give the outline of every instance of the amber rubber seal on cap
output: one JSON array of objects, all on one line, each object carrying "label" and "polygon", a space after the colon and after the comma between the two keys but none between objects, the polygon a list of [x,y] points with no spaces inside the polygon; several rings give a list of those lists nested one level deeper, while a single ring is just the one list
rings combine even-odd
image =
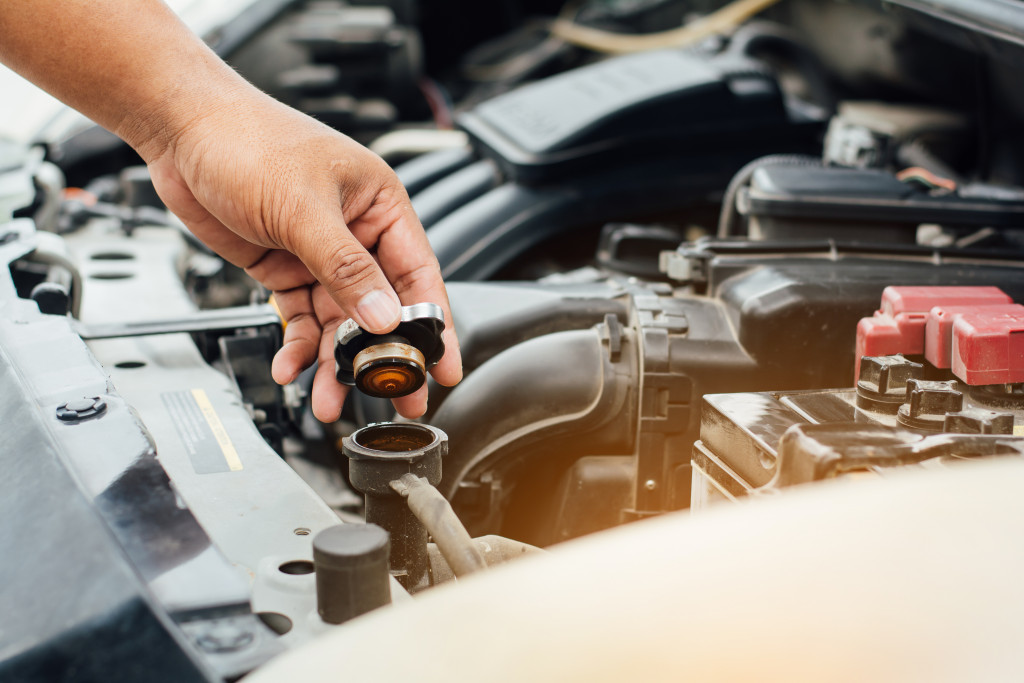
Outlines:
[{"label": "amber rubber seal on cap", "polygon": [[368,395],[381,398],[396,398],[413,393],[425,383],[426,375],[424,355],[412,345],[391,342],[370,346],[357,354],[354,360],[355,383],[359,390]]}]

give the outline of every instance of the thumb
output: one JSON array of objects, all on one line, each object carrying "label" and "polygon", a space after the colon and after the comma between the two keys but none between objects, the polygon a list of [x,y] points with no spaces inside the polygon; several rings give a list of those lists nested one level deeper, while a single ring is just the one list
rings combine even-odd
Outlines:
[{"label": "thumb", "polygon": [[302,226],[292,241],[293,251],[344,312],[366,330],[375,333],[389,332],[399,323],[401,313],[399,299],[375,260],[352,235],[340,220],[342,228]]}]

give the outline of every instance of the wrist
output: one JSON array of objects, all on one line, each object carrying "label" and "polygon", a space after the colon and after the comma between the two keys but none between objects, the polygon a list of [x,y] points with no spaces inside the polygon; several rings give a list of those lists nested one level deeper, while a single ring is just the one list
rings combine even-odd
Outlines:
[{"label": "wrist", "polygon": [[202,45],[197,49],[208,53],[194,56],[192,67],[183,67],[179,64],[161,71],[162,78],[153,79],[153,87],[147,89],[138,103],[124,108],[120,121],[112,128],[114,132],[136,150],[147,164],[174,152],[184,136],[198,133],[217,118],[217,114],[234,106],[251,94],[255,89]]}]

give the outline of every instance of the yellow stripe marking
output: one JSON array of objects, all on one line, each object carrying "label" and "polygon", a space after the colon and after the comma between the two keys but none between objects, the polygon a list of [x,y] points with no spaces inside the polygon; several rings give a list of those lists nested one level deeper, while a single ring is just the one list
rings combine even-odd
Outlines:
[{"label": "yellow stripe marking", "polygon": [[1015,425],[1013,429],[1013,434],[1016,436],[1024,436],[1024,425]]},{"label": "yellow stripe marking", "polygon": [[191,393],[219,445],[230,470],[239,471],[243,469],[243,465],[237,452],[229,436],[206,393],[203,389],[192,389]]}]

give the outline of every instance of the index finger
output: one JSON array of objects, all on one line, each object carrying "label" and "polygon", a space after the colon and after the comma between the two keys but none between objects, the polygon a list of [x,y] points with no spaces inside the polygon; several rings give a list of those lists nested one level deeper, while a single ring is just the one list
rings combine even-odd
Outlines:
[{"label": "index finger", "polygon": [[[445,329],[442,336],[445,346],[444,357],[430,372],[438,382],[446,386],[453,386],[462,379],[462,363],[458,340],[446,290],[438,263],[424,231],[409,202],[406,198],[391,209],[398,214],[378,236],[376,256],[382,270],[404,306],[421,302],[431,302],[440,305],[445,317]],[[358,225],[352,224],[352,232],[358,236]]]}]

